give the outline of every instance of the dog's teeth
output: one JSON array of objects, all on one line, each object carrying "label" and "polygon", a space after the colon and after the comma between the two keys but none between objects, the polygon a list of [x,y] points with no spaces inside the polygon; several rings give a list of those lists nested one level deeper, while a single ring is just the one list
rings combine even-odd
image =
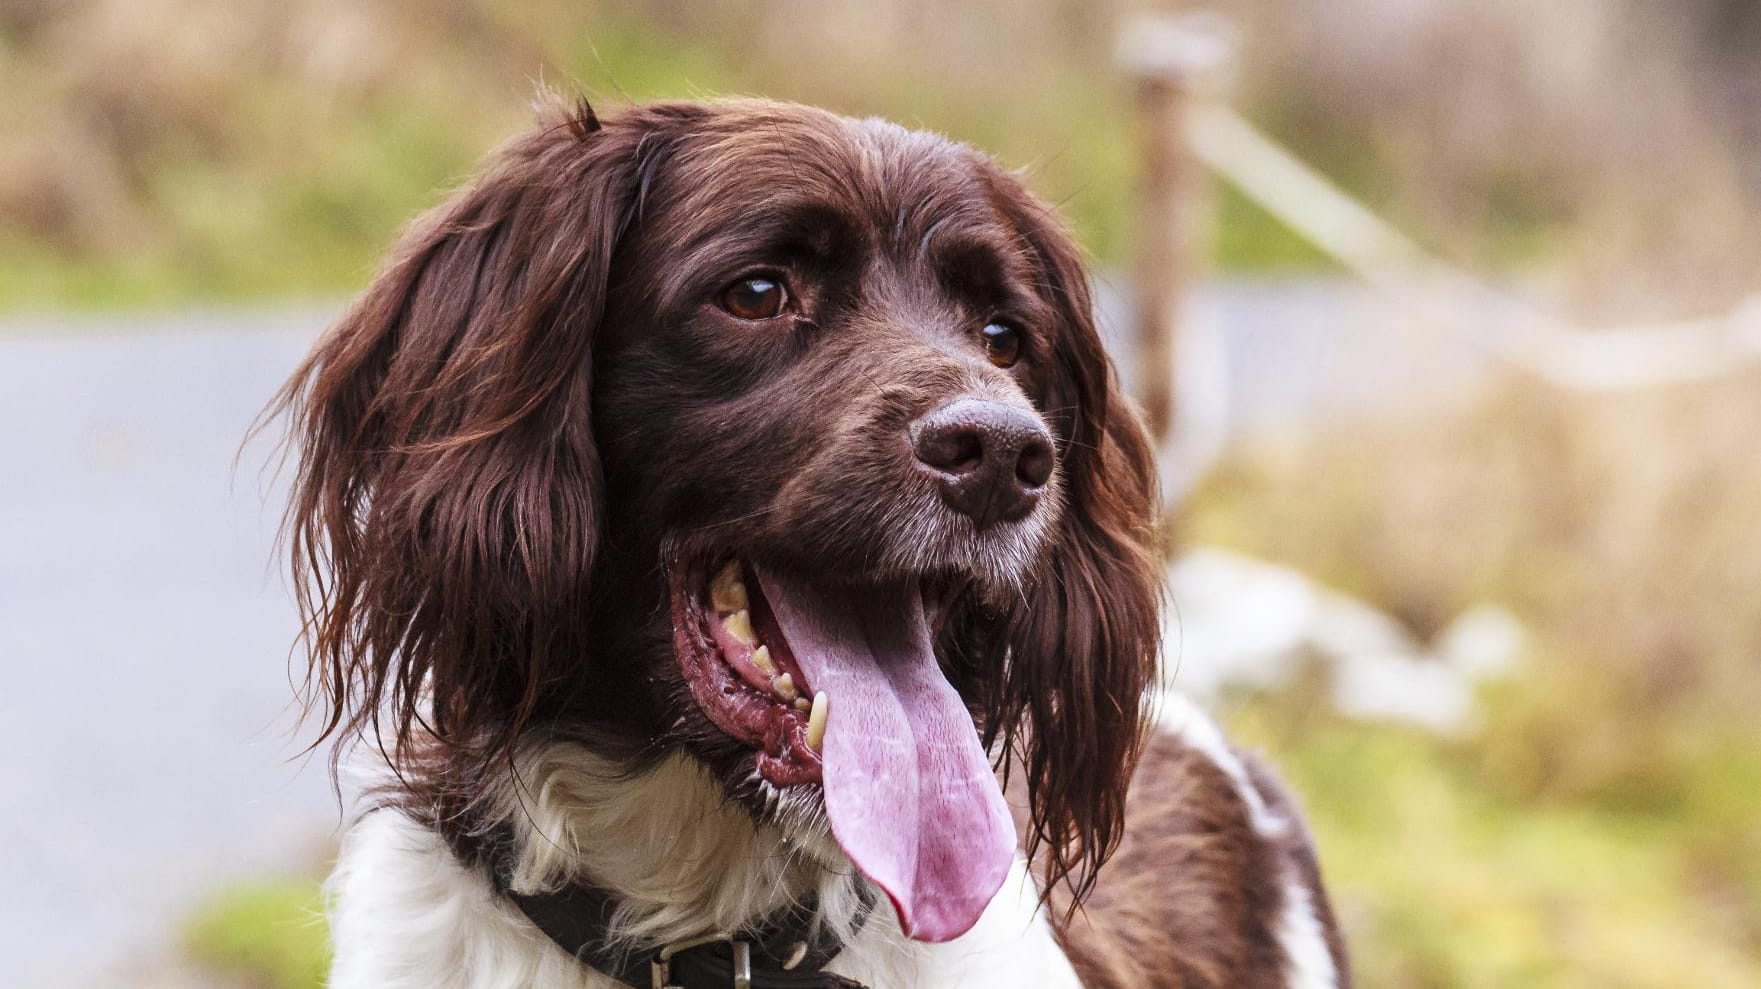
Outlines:
[{"label": "dog's teeth", "polygon": [[767,646],[760,645],[751,655],[750,660],[759,670],[768,676],[774,676],[778,673]]},{"label": "dog's teeth", "polygon": [[806,713],[811,710],[812,704],[807,698],[798,697],[792,702],[795,709],[801,712]]},{"label": "dog's teeth", "polygon": [[723,619],[723,627],[734,639],[747,646],[753,646],[757,644],[758,640],[750,621],[750,613],[744,609],[735,611]]},{"label": "dog's teeth", "polygon": [[806,745],[817,753],[822,749],[829,707],[829,696],[822,691],[815,694],[811,705],[806,734]]},{"label": "dog's teeth", "polygon": [[718,612],[739,612],[749,608],[748,594],[743,583],[740,563],[736,560],[728,563],[717,572],[712,579],[710,586],[711,603]]},{"label": "dog's teeth", "polygon": [[774,678],[771,683],[773,691],[786,701],[791,701],[797,699],[799,692],[790,673],[782,673]]}]

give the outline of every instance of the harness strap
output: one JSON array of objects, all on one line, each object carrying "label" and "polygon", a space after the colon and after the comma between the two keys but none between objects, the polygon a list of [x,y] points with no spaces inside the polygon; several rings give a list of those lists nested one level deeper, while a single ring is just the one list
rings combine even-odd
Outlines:
[{"label": "harness strap", "polygon": [[[816,923],[817,898],[812,896],[746,929],[726,936],[689,944],[636,950],[610,944],[609,934],[618,903],[610,891],[579,882],[552,892],[528,895],[504,890],[504,894],[547,937],[587,966],[634,989],[863,989],[862,984],[824,970],[846,945],[824,923]],[[854,922],[857,931],[867,922],[875,903],[875,894],[866,884],[859,884],[861,905]]]}]

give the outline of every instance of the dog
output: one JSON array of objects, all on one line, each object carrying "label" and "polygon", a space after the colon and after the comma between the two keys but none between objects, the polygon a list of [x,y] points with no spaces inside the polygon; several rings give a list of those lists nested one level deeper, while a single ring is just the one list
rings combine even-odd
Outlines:
[{"label": "dog", "polygon": [[329,888],[334,987],[655,987],[1347,986],[1347,962],[1299,814],[1269,772],[1231,748],[1201,714],[1157,689],[1161,587],[1154,541],[1152,451],[1101,347],[1081,254],[1049,209],[985,155],[942,137],[791,104],[735,100],[634,106],[602,121],[587,104],[557,104],[459,194],[416,223],[368,290],[322,339],[278,396],[298,458],[286,530],[306,631],[308,712],[339,759],[377,767],[366,808],[347,831]]}]

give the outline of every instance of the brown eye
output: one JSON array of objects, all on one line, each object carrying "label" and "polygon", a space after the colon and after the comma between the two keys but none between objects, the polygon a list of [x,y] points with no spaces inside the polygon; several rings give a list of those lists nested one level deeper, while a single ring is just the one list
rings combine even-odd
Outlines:
[{"label": "brown eye", "polygon": [[1002,368],[1012,367],[1019,360],[1021,347],[1021,336],[1018,330],[1005,324],[991,323],[982,330],[988,359],[996,366]]},{"label": "brown eye", "polygon": [[778,317],[783,311],[789,297],[780,279],[767,276],[754,276],[739,280],[724,289],[719,300],[721,307],[730,314],[744,320],[764,320]]}]

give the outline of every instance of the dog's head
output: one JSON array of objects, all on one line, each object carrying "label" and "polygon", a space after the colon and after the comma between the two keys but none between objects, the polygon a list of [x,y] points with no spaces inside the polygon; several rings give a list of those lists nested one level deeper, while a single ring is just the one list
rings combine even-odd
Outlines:
[{"label": "dog's head", "polygon": [[822,806],[836,841],[894,899],[907,932],[931,940],[964,932],[1001,881],[1016,841],[991,763],[1025,777],[1032,833],[1051,875],[1083,891],[1117,840],[1156,650],[1158,592],[1149,550],[1153,474],[1142,429],[1114,389],[1077,250],[1046,209],[983,155],[935,136],[774,102],[637,107],[602,123],[582,106],[503,150],[483,178],[417,225],[382,275],[288,385],[302,454],[290,523],[325,730],[390,740],[394,759],[472,780],[532,732],[591,731],[650,753],[687,749],[761,815]]}]

